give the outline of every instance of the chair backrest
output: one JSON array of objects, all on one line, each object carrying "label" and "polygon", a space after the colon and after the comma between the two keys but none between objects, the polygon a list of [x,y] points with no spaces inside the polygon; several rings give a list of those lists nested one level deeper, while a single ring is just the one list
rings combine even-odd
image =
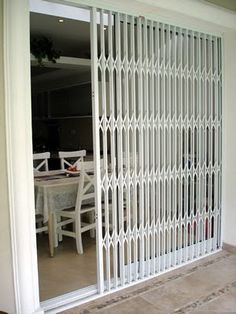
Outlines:
[{"label": "chair backrest", "polygon": [[47,171],[49,170],[48,164],[48,160],[50,157],[50,152],[44,152],[42,153],[37,153],[33,154],[33,162],[34,172],[39,172],[44,170]]},{"label": "chair backrest", "polygon": [[76,166],[76,164],[84,160],[84,158],[86,155],[86,150],[80,150],[78,151],[62,151],[58,152],[59,157],[61,161],[61,169],[65,170],[65,167],[72,167]]},{"label": "chair backrest", "polygon": [[93,206],[95,206],[95,196],[94,175],[94,161],[87,161],[83,162],[78,162],[77,167],[78,165],[78,169],[80,169],[80,177],[78,186],[78,190],[75,209],[78,214],[80,213],[81,208],[83,204],[89,204]]}]

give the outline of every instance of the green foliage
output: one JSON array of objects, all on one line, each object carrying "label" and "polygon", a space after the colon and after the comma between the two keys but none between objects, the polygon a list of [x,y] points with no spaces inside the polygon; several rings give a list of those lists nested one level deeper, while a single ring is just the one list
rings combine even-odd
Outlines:
[{"label": "green foliage", "polygon": [[54,49],[52,40],[44,36],[37,36],[39,37],[35,37],[31,38],[30,45],[31,52],[37,60],[39,65],[42,66],[43,66],[42,60],[45,58],[54,63],[56,63],[56,58],[57,60],[60,56],[60,52]]}]

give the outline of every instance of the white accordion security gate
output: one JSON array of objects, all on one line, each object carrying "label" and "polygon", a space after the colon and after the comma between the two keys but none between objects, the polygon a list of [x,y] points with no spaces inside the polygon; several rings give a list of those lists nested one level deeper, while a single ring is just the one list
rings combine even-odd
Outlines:
[{"label": "white accordion security gate", "polygon": [[221,193],[222,81],[221,39],[215,36],[193,31],[138,17],[93,8],[91,12],[91,33],[94,133],[94,153],[96,164],[97,243],[98,247],[98,282],[99,292],[108,291],[157,274],[213,252],[221,247]]}]

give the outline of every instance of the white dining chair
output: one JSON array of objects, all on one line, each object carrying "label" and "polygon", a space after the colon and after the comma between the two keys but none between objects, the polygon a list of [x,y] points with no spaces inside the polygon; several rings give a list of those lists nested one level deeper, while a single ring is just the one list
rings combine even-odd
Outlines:
[{"label": "white dining chair", "polygon": [[37,214],[35,218],[36,224],[36,234],[44,232],[47,232],[48,230],[48,226],[47,224],[43,224],[43,216],[38,214],[38,216]]},{"label": "white dining chair", "polygon": [[67,167],[73,167],[78,163],[83,161],[85,156],[86,156],[86,150],[81,150],[77,151],[59,151],[58,153],[61,163],[61,169],[64,170],[66,166]]},{"label": "white dining chair", "polygon": [[[64,236],[75,238],[76,242],[76,246],[78,254],[83,254],[82,234],[87,231],[95,231],[96,227],[95,218],[95,202],[94,179],[94,161],[89,161],[87,162],[79,162],[78,166],[81,171],[78,186],[78,190],[75,208],[56,211],[56,216],[54,221],[55,227],[56,232],[59,237],[62,236],[62,241]],[[73,229],[72,232],[64,227],[72,223]]]},{"label": "white dining chair", "polygon": [[33,162],[34,172],[39,172],[44,170],[47,171],[49,170],[48,163],[49,158],[50,160],[50,152],[44,152],[42,153],[37,153],[33,154]]},{"label": "white dining chair", "polygon": [[[42,153],[37,153],[33,154],[33,164],[34,172],[37,173],[41,171],[47,171],[49,170],[48,163],[48,159],[50,159],[50,152],[44,152]],[[43,223],[43,215],[39,214],[37,214],[35,215],[36,227],[36,234],[48,231],[48,225]]]}]

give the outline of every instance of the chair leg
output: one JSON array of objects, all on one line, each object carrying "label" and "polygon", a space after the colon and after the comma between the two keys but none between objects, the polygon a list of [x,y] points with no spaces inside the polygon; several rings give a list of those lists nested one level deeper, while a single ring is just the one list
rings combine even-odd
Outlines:
[{"label": "chair leg", "polygon": [[55,233],[54,218],[55,214],[54,216],[51,212],[49,215],[48,222],[48,236],[49,244],[50,256],[53,257],[54,255],[54,249],[55,243],[54,245]]},{"label": "chair leg", "polygon": [[75,225],[75,229],[76,243],[77,253],[79,254],[83,254],[83,246],[82,241],[81,224],[81,218],[79,214],[78,222],[76,219]]},{"label": "chair leg", "polygon": [[54,243],[54,247],[58,247],[58,241],[57,226],[57,215],[55,214],[51,215],[53,216],[53,231]]},{"label": "chair leg", "polygon": [[42,228],[43,226],[43,222],[41,221],[36,223],[37,224],[37,228]]},{"label": "chair leg", "polygon": [[[58,241],[61,242],[62,242],[63,238],[63,235],[59,233],[58,236]],[[60,223],[61,221],[61,217],[59,217],[61,216],[57,217],[57,221],[55,222]],[[60,228],[61,230],[61,227]]]},{"label": "chair leg", "polygon": [[[91,212],[89,216],[89,221],[92,225],[94,223],[95,219],[95,213],[93,212]],[[91,238],[95,238],[95,229],[96,228],[90,230],[90,236]]]}]

